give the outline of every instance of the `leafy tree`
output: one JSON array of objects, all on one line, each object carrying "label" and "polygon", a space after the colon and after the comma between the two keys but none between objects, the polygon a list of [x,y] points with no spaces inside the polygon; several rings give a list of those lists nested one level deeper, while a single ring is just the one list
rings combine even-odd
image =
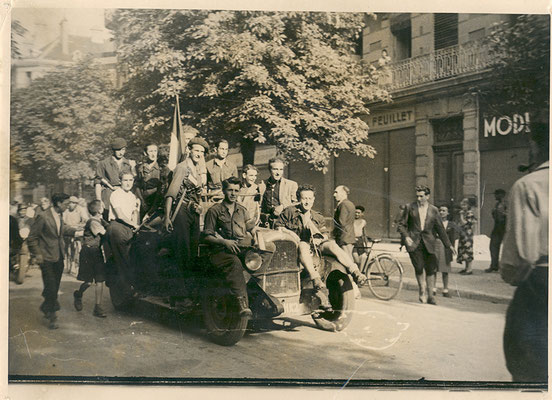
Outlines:
[{"label": "leafy tree", "polygon": [[487,102],[491,108],[493,104],[501,104],[501,112],[510,114],[522,110],[529,110],[547,118],[549,109],[550,69],[550,23],[548,15],[512,15],[510,23],[497,25],[489,37],[491,48],[491,54],[495,61],[492,67],[490,83],[487,90],[483,91],[483,100]]},{"label": "leafy tree", "polygon": [[119,59],[129,73],[121,92],[124,106],[138,116],[134,131],[145,136],[168,135],[175,95],[180,96],[184,122],[196,127],[210,140],[223,137],[245,149],[253,149],[256,143],[275,144],[280,151],[293,158],[306,160],[316,169],[325,170],[331,157],[345,151],[372,158],[376,152],[368,143],[368,125],[358,116],[368,114],[366,103],[388,99],[388,93],[377,85],[379,70],[373,66],[365,66],[355,52],[365,15],[349,13],[147,10],[117,10],[110,17],[109,28],[113,30],[117,41]]},{"label": "leafy tree", "polygon": [[15,90],[12,95],[11,108],[11,155],[14,165],[28,182],[49,184],[59,180],[75,180],[82,181],[93,177],[97,161],[104,157],[109,150],[108,144],[119,128],[124,120],[118,113],[119,104],[113,97],[111,83],[105,79],[101,70],[88,58],[70,67],[62,67],[32,82],[29,87]]}]

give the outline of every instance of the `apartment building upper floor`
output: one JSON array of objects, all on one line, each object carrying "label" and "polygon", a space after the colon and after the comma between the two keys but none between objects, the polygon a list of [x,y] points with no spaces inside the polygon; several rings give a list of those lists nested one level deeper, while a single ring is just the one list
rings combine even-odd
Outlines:
[{"label": "apartment building upper floor", "polygon": [[393,93],[428,83],[461,75],[476,74],[485,70],[492,61],[489,45],[484,40],[492,31],[494,25],[508,23],[514,16],[503,14],[465,14],[377,13],[376,18],[368,17],[366,27],[363,32],[362,43],[362,57],[368,63],[377,63],[384,55],[390,58],[389,74],[383,81]]}]

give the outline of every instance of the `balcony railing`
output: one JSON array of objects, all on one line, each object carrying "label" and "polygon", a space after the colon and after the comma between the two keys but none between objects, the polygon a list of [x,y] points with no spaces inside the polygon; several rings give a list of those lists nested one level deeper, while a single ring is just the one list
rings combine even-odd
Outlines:
[{"label": "balcony railing", "polygon": [[437,50],[427,55],[420,56],[403,60],[395,63],[390,64],[390,75],[384,83],[389,90],[395,90],[459,75],[483,70],[489,66],[492,61],[488,45],[480,42],[470,42],[463,45],[457,45]]}]

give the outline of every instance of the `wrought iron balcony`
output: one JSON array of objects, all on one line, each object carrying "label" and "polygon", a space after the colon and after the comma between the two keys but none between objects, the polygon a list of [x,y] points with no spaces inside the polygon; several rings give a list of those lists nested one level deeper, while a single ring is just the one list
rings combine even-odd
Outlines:
[{"label": "wrought iron balcony", "polygon": [[464,74],[481,71],[487,68],[492,62],[489,45],[478,41],[476,42],[469,42],[465,44],[452,46],[437,50],[429,54],[403,60],[389,65],[390,74],[383,83],[391,91]]}]

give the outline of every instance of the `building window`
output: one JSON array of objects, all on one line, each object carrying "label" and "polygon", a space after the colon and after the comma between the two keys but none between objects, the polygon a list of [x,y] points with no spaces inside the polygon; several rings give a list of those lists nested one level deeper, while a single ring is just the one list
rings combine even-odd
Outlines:
[{"label": "building window", "polygon": [[406,14],[394,14],[390,20],[391,33],[392,32],[394,38],[395,56],[394,60],[397,61],[412,57],[412,50],[411,46],[412,40],[412,31],[410,14],[406,13]]},{"label": "building window", "polygon": [[480,28],[482,29],[479,29],[469,32],[469,41],[474,41],[482,39],[485,35],[485,28]]},{"label": "building window", "polygon": [[434,49],[436,50],[459,44],[458,43],[458,14],[442,14],[436,13],[434,16]]},{"label": "building window", "polygon": [[30,81],[32,80],[32,72],[30,71],[26,71],[26,75],[29,82]]}]

